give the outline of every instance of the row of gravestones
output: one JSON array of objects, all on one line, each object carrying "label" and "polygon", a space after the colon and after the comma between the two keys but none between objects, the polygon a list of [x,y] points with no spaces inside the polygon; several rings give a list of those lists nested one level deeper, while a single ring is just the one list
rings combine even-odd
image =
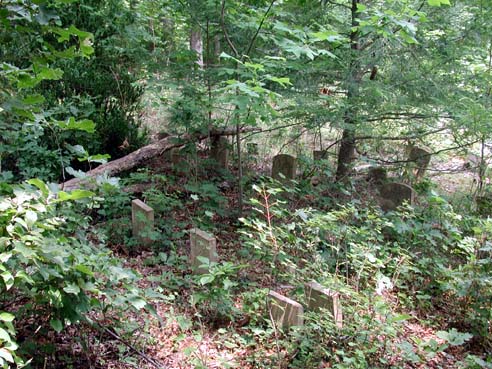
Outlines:
[{"label": "row of gravestones", "polygon": [[[299,326],[303,325],[304,308],[301,304],[274,291],[270,291],[268,297],[268,306],[270,315],[276,327],[286,329],[292,326]],[[325,308],[333,317],[336,325],[341,329],[343,322],[342,311],[340,301],[340,296],[338,293],[325,288],[316,282],[312,282],[305,285],[305,291],[308,311],[319,312]],[[190,255],[189,262],[194,273],[199,274],[207,273],[207,269],[203,267],[199,257],[207,258],[210,262],[218,262],[218,256],[216,246],[216,238],[209,234],[199,229],[193,228],[190,232]],[[142,243],[146,244],[150,242],[147,232],[152,230],[154,226],[154,212],[152,208],[140,200],[137,199],[132,201],[132,224],[134,237],[139,238]]]}]

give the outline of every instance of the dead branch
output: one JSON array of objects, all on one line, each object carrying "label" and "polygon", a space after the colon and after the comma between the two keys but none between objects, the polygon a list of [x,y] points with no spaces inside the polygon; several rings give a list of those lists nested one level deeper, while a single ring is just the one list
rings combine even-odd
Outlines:
[{"label": "dead branch", "polygon": [[[72,190],[88,184],[89,180],[101,175],[106,174],[110,176],[130,170],[165,152],[174,148],[178,148],[183,146],[190,142],[200,141],[211,136],[228,136],[237,134],[236,127],[230,127],[222,129],[215,129],[209,132],[203,132],[192,134],[187,134],[180,137],[174,136],[169,136],[149,145],[143,147],[121,158],[109,162],[87,172],[85,178],[74,178],[60,184],[61,190]],[[240,132],[251,132],[257,129],[250,127],[243,127]]]}]

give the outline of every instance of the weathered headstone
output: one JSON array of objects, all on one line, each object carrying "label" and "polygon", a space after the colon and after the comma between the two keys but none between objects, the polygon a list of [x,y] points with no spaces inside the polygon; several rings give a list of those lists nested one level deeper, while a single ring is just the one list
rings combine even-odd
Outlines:
[{"label": "weathered headstone", "polygon": [[381,197],[380,204],[384,211],[394,210],[395,209],[406,201],[411,205],[414,203],[415,197],[415,191],[409,186],[405,184],[401,183],[388,183],[383,185],[380,189],[380,193]]},{"label": "weathered headstone", "polygon": [[313,159],[314,161],[318,161],[323,160],[327,158],[327,152],[324,150],[313,150]]},{"label": "weathered headstone", "polygon": [[409,161],[412,166],[412,170],[415,177],[419,179],[423,177],[429,165],[431,158],[431,152],[426,149],[418,147],[413,147],[410,152],[409,157]]},{"label": "weathered headstone", "polygon": [[310,282],[305,285],[305,293],[309,311],[319,312],[323,309],[325,309],[331,313],[337,327],[342,328],[343,326],[343,321],[342,310],[340,302],[340,297],[338,292],[332,291],[315,282]]},{"label": "weathered headstone", "polygon": [[380,185],[386,182],[387,180],[387,172],[386,168],[380,167],[370,167],[367,176],[367,180],[375,184]]},{"label": "weathered headstone", "polygon": [[143,243],[147,244],[151,243],[151,239],[142,235],[142,234],[153,230],[154,226],[154,210],[139,199],[134,199],[136,200],[132,200],[132,220],[133,236],[140,238]]},{"label": "weathered headstone", "polygon": [[204,268],[199,268],[203,263],[197,257],[203,257],[207,258],[211,262],[218,262],[218,257],[216,247],[216,238],[209,234],[199,229],[195,228],[190,230],[190,244],[191,248],[190,253],[190,263],[192,268],[195,273],[202,274],[208,271]]},{"label": "weathered headstone", "polygon": [[297,163],[297,159],[290,155],[286,154],[279,154],[273,158],[272,173],[272,178],[279,180],[282,179],[280,175],[281,174],[287,179],[294,179],[296,175]]},{"label": "weathered headstone", "polygon": [[294,326],[303,326],[303,307],[299,303],[276,292],[270,290],[268,297],[268,308],[272,318],[275,323],[277,327],[285,329]]},{"label": "weathered headstone", "polygon": [[214,159],[218,166],[223,169],[227,169],[228,165],[229,150],[228,146],[229,146],[228,140],[222,136],[216,136],[212,138],[211,149],[211,158]]}]

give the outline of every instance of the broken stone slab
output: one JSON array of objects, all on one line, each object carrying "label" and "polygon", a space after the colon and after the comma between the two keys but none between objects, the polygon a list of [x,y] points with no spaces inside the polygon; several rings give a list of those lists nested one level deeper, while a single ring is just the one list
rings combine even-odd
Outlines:
[{"label": "broken stone slab", "polygon": [[212,138],[211,149],[211,158],[216,162],[219,167],[223,169],[227,169],[228,165],[229,151],[229,143],[226,137],[221,136],[217,136]]},{"label": "broken stone slab", "polygon": [[190,263],[194,273],[199,274],[203,274],[209,271],[205,268],[200,266],[204,263],[197,258],[202,257],[207,258],[211,262],[218,262],[218,257],[216,247],[216,238],[208,233],[196,228],[190,230]]},{"label": "broken stone slab", "polygon": [[406,201],[411,205],[413,205],[415,200],[415,192],[412,187],[402,183],[388,183],[383,185],[380,189],[380,194],[381,196],[379,200],[380,205],[384,211],[394,210],[401,205]]},{"label": "broken stone slab", "polygon": [[387,181],[388,177],[386,168],[380,167],[370,167],[368,171],[367,178],[367,180],[377,185],[381,185],[385,183]]},{"label": "broken stone slab", "polygon": [[140,200],[136,199],[132,201],[132,224],[133,236],[141,239],[144,244],[148,244],[153,241],[148,237],[142,236],[142,234],[154,230],[154,210],[149,206]]},{"label": "broken stone slab", "polygon": [[293,326],[303,326],[303,313],[304,311],[302,305],[297,302],[274,291],[270,291],[268,295],[268,306],[269,312],[276,326],[283,329],[287,329]]},{"label": "broken stone slab", "polygon": [[281,173],[285,178],[291,180],[296,177],[297,163],[297,159],[291,155],[285,154],[280,154],[273,157],[272,172],[272,178],[279,180],[283,180],[280,175]]},{"label": "broken stone slab", "polygon": [[430,162],[432,152],[424,148],[418,147],[413,147],[410,152],[409,157],[409,161],[412,166],[412,171],[414,176],[418,179],[422,178],[425,174]]},{"label": "broken stone slab", "polygon": [[305,285],[305,293],[308,309],[310,311],[318,313],[326,309],[332,316],[337,327],[339,328],[343,328],[343,319],[342,310],[340,302],[340,297],[339,293],[323,287],[323,286],[316,282],[310,282]]}]

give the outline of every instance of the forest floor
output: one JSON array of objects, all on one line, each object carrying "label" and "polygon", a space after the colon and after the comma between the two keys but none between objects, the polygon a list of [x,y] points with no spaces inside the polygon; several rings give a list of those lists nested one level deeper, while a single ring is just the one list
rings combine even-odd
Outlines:
[{"label": "forest floor", "polygon": [[[144,355],[135,355],[131,350],[127,353],[138,361],[138,368],[155,368],[157,363],[163,368],[175,369],[194,368],[290,368],[290,363],[298,352],[294,341],[291,350],[282,349],[278,351],[275,340],[272,336],[266,339],[266,329],[259,329],[248,324],[252,317],[247,314],[236,316],[234,320],[215,321],[207,321],[198,308],[190,303],[193,293],[193,288],[186,284],[180,285],[179,279],[192,272],[179,264],[168,264],[160,262],[152,251],[144,251],[128,259],[127,266],[139,271],[143,278],[139,285],[142,289],[163,287],[167,294],[167,300],[154,303],[158,315],[129,315],[127,319],[136,321],[144,329],[135,334],[135,344]],[[221,261],[226,260],[238,264],[250,264],[240,273],[249,283],[245,284],[252,292],[258,289],[279,290],[290,286],[280,286],[270,277],[265,265],[246,259],[239,254],[240,246],[236,224],[224,222],[224,219],[217,218],[217,229],[218,251]],[[431,316],[426,312],[402,310],[397,294],[392,291],[386,291],[383,298],[399,313],[408,314],[411,318],[404,322],[403,328],[393,343],[403,340],[415,343],[413,348],[422,358],[426,354],[420,351],[417,342],[435,342],[442,345],[443,340],[436,335],[439,328],[440,314],[447,314],[442,311],[437,311]],[[460,171],[458,176],[454,171],[463,168],[463,160],[453,159],[448,162],[435,165],[436,172],[431,174],[438,183],[444,183],[442,190],[451,193],[465,186],[469,186],[473,179],[473,173]],[[424,363],[408,364],[405,368],[458,368],[467,353],[457,346],[427,357]],[[107,368],[134,368],[135,362],[126,364],[110,356],[105,360]],[[189,252],[189,242],[184,238],[175,250],[176,256],[186,260]],[[225,194],[228,200],[228,208],[237,204],[237,192],[231,186]],[[182,213],[173,215],[192,225],[193,221],[188,217],[193,213],[193,209],[182,209]],[[398,364],[400,359],[397,354],[387,356],[389,368]],[[153,165],[162,173],[162,160],[156,160]],[[244,301],[236,298],[235,305],[240,311]],[[334,363],[324,362],[318,368],[330,368]],[[115,348],[105,350],[109,353],[115,352]],[[149,363],[146,358],[151,358],[155,363]],[[256,168],[260,171],[266,168]]]}]

